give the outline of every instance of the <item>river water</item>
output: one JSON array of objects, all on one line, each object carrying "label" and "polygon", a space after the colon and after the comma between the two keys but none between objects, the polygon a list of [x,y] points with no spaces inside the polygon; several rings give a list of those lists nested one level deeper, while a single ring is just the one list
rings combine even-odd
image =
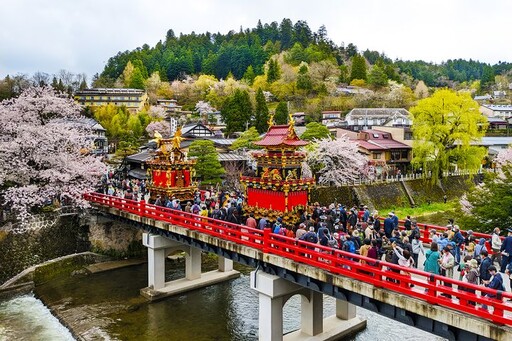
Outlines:
[{"label": "river water", "polygon": [[[81,277],[61,278],[38,287],[35,294],[72,327],[76,336],[85,340],[188,340],[201,341],[240,340],[258,340],[258,296],[249,286],[249,268],[236,268],[243,273],[240,278],[153,303],[147,303],[139,294],[139,289],[147,285],[147,269],[145,264]],[[26,295],[0,303],[0,340],[72,340],[73,336],[34,295]],[[358,307],[357,314],[367,318],[368,328],[350,340],[444,340],[436,336],[408,326]],[[285,304],[283,328],[285,333],[298,329],[300,324],[300,297],[294,296]],[[184,276],[184,267],[182,263],[167,266],[166,279],[170,280]],[[335,310],[335,299],[326,296],[324,302],[324,316],[334,315]],[[214,267],[213,263],[202,270]]]}]

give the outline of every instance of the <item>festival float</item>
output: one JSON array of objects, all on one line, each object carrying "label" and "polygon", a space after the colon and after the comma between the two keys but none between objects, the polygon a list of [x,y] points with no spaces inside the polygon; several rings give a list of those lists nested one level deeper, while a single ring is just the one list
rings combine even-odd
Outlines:
[{"label": "festival float", "polygon": [[254,144],[263,147],[265,151],[252,153],[257,165],[256,176],[241,176],[241,182],[244,187],[246,200],[244,207],[245,212],[254,214],[255,218],[267,217],[272,221],[282,216],[283,221],[289,223],[296,223],[300,217],[300,213],[307,208],[311,189],[315,184],[314,178],[302,177],[302,163],[306,157],[306,153],[297,149],[309,143],[300,139],[295,132],[293,117],[289,115],[288,125],[274,125],[273,116],[270,117],[268,130],[264,138]]},{"label": "festival float", "polygon": [[180,146],[183,139],[180,126],[172,139],[163,139],[159,133],[155,132],[155,141],[157,144],[157,149],[153,159],[147,162],[148,186],[150,193],[150,199],[153,203],[158,196],[178,199],[183,202],[194,199],[194,195],[197,190],[197,184],[192,180],[195,173],[194,167],[197,160],[188,159],[186,152],[182,151]]}]

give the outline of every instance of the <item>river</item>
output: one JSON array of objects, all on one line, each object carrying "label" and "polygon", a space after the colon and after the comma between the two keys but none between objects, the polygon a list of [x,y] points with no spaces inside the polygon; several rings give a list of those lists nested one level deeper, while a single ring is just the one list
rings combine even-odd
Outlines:
[{"label": "river", "polygon": [[[153,303],[147,303],[139,294],[139,289],[147,285],[147,270],[144,264],[86,276],[60,278],[37,287],[35,294],[71,326],[76,336],[84,340],[188,340],[201,341],[240,340],[257,340],[258,330],[258,298],[256,293],[249,288],[249,269],[238,267],[242,274],[240,278]],[[73,336],[34,295],[25,295],[0,303],[0,340],[58,340],[72,340]],[[439,340],[443,339],[358,307],[357,314],[367,318],[369,328],[355,336],[352,340]],[[300,322],[300,297],[294,296],[284,306],[284,333],[298,329]],[[167,280],[184,276],[184,265],[180,263],[167,266],[166,276]],[[336,301],[327,295],[324,302],[324,316],[334,315]],[[214,263],[203,267],[203,271],[214,267]]]}]

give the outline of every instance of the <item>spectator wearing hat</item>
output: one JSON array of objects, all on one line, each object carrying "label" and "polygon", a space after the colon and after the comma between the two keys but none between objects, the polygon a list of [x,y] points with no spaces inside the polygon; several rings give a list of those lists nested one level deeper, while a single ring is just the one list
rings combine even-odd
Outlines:
[{"label": "spectator wearing hat", "polygon": [[[466,282],[471,284],[478,285],[479,274],[478,269],[478,263],[475,259],[471,259],[466,263],[465,267],[465,271],[464,278]],[[474,289],[462,287],[458,289],[468,292],[475,294],[476,290]],[[467,302],[471,305],[476,305],[475,302],[469,301]]]},{"label": "spectator wearing hat", "polygon": [[508,235],[504,240],[502,244],[500,249],[502,257],[501,268],[500,272],[505,272],[505,271],[510,264],[512,264],[512,228],[507,228]]}]

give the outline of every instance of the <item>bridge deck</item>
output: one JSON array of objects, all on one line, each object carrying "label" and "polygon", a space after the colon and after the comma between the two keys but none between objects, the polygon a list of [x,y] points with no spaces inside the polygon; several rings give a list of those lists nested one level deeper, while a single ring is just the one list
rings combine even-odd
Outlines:
[{"label": "bridge deck", "polygon": [[[330,283],[334,286],[358,292],[367,297],[389,302],[389,290],[408,299],[398,303],[398,307],[412,309],[411,304],[418,311],[424,310],[424,316],[435,315],[432,311],[440,307],[447,308],[453,311],[452,319],[456,319],[470,330],[471,326],[466,320],[484,319],[492,322],[490,333],[485,333],[488,337],[499,339],[498,334],[503,333],[503,329],[492,327],[503,325],[512,326],[512,305],[507,301],[512,299],[512,294],[493,290],[415,269],[403,268],[397,265],[369,258],[271,233],[268,228],[264,231],[170,209],[147,204],[143,201],[138,202],[95,193],[86,195],[88,200],[117,211],[112,214],[123,215],[168,230],[179,228],[181,233],[202,240],[205,235],[221,239],[239,252],[243,246],[258,250],[253,251],[254,258],[278,265],[286,269],[307,275]],[[476,291],[476,293],[462,290],[463,288]],[[482,305],[488,305],[488,310],[482,309]],[[493,295],[494,298],[482,296],[485,294]],[[365,261],[369,264],[360,264],[361,260]],[[442,284],[452,284],[452,288]]]}]

